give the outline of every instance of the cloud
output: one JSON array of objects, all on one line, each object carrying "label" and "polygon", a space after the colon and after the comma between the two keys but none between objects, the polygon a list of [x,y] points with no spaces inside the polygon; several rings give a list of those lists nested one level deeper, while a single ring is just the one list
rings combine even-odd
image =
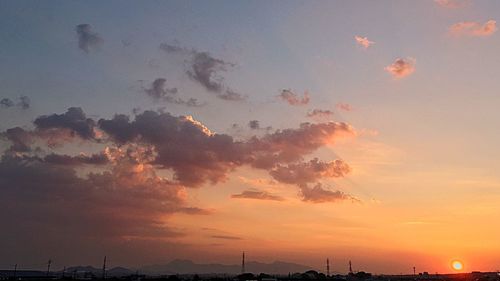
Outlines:
[{"label": "cloud", "polygon": [[248,199],[268,200],[275,201],[284,201],[284,198],[280,196],[274,195],[266,191],[256,190],[245,190],[239,194],[235,194],[231,195],[231,198]]},{"label": "cloud", "polygon": [[225,235],[212,235],[209,237],[217,239],[230,240],[242,240],[242,238],[241,237]]},{"label": "cloud", "polygon": [[187,100],[177,97],[178,89],[176,88],[166,88],[166,79],[162,78],[157,78],[151,84],[150,88],[145,88],[144,91],[148,96],[152,98],[156,101],[164,101],[170,103],[188,106],[193,107],[199,107],[205,105],[198,102],[198,100],[194,98],[190,98]]},{"label": "cloud", "polygon": [[255,130],[260,129],[260,124],[258,120],[251,120],[250,122],[249,120],[248,126],[250,129]]},{"label": "cloud", "polygon": [[290,90],[288,89],[283,89],[279,96],[278,97],[285,101],[290,105],[295,106],[307,105],[310,101],[309,93],[305,92],[302,98]]},{"label": "cloud", "polygon": [[92,29],[91,25],[87,24],[80,24],[76,26],[76,31],[78,39],[78,47],[82,50],[87,53],[89,53],[91,49],[95,48],[99,46],[103,43],[103,39],[100,36],[100,35],[92,31]]},{"label": "cloud", "polygon": [[194,49],[190,49],[166,43],[160,44],[160,49],[170,54],[179,54],[191,57],[190,58],[190,69],[186,71],[186,74],[194,81],[198,83],[202,86],[209,92],[214,93],[218,98],[229,101],[241,101],[246,99],[247,97],[227,87],[224,83],[224,78],[221,73],[227,71],[228,67],[233,67],[235,64],[213,57],[209,52],[201,52]]},{"label": "cloud", "polygon": [[41,116],[35,119],[34,123],[37,128],[42,130],[59,129],[68,130],[72,135],[76,135],[84,139],[96,139],[95,126],[95,121],[90,118],[87,118],[85,114],[81,108],[77,107],[72,107],[68,109],[66,113],[61,114],[57,114],[47,115]]},{"label": "cloud", "polygon": [[314,110],[308,112],[306,116],[310,118],[325,119],[327,119],[334,115],[333,111],[329,110],[314,109]]},{"label": "cloud", "polygon": [[487,22],[481,25],[479,22],[472,22],[468,21],[462,22],[457,23],[451,26],[449,29],[450,34],[457,36],[463,36],[484,37],[489,36],[497,31],[496,20],[488,20]]},{"label": "cloud", "polygon": [[25,110],[30,108],[30,99],[26,96],[20,96],[17,104],[12,100],[8,98],[4,98],[0,100],[0,107],[5,108],[10,108],[16,105],[17,106],[21,109]]},{"label": "cloud", "polygon": [[29,97],[25,96],[20,96],[18,104],[17,104],[20,108],[26,110],[24,109],[29,109],[30,107],[30,102],[31,104]]},{"label": "cloud", "polygon": [[300,195],[303,201],[313,203],[320,203],[331,202],[346,201],[346,200],[354,202],[361,202],[357,198],[338,190],[334,191],[327,189],[323,188],[322,184],[319,183],[311,188],[306,185],[300,185]]},{"label": "cloud", "polygon": [[270,175],[276,180],[283,183],[292,184],[303,184],[316,182],[320,179],[325,178],[336,178],[343,177],[349,173],[352,169],[342,160],[338,159],[331,162],[323,162],[316,158],[308,162],[294,163],[285,166],[283,165],[277,165],[274,169],[270,171]]},{"label": "cloud", "polygon": [[367,37],[355,36],[356,43],[361,46],[365,49],[367,49],[372,45],[376,43],[374,42],[369,40]]},{"label": "cloud", "polygon": [[0,137],[5,140],[9,141],[12,145],[8,148],[7,152],[14,153],[23,152],[27,152],[31,151],[30,145],[32,144],[33,140],[32,134],[24,129],[19,127],[8,128],[5,132],[0,133]]},{"label": "cloud", "polygon": [[340,110],[346,111],[348,112],[353,110],[352,106],[350,104],[346,103],[337,103],[336,107]]},{"label": "cloud", "polygon": [[442,7],[447,8],[458,8],[463,7],[469,4],[470,0],[434,0],[435,3]]},{"label": "cloud", "polygon": [[[268,171],[271,176],[281,182],[295,184],[310,183],[325,178],[341,177],[349,172],[349,167],[341,160],[326,162],[315,159],[303,163],[303,158],[323,146],[332,144],[340,138],[355,136],[356,132],[351,126],[345,123],[330,122],[313,124],[304,122],[299,127],[273,131],[266,130],[263,135],[235,141],[230,135],[215,133],[191,116],[174,116],[166,112],[146,111],[137,114],[132,118],[126,115],[119,114],[110,119],[101,119],[97,122],[90,118],[79,108],[69,108],[66,113],[41,116],[35,119],[35,129],[30,131],[17,127],[2,132],[1,136],[12,144],[5,155],[12,154],[44,167],[60,167],[75,169],[87,165],[103,167],[113,167],[113,173],[103,173],[89,174],[89,178],[104,179],[115,175],[126,178],[134,175],[134,170],[139,169],[142,180],[155,174],[156,170],[168,170],[169,179],[162,180],[155,176],[151,184],[158,181],[181,187],[199,187],[205,184],[216,184],[225,181],[230,173],[239,167],[247,166]],[[77,135],[79,140],[112,146],[99,153],[71,155],[51,153],[38,157],[40,153],[45,154],[44,150],[33,150],[30,146],[39,139],[47,140],[48,150],[52,149],[51,143],[57,143],[59,137],[64,141],[74,141]],[[207,213],[207,211],[184,207],[175,210],[178,212],[195,213]],[[131,168],[122,173],[116,174],[122,165]],[[248,192],[241,195],[250,196]],[[60,134],[60,129],[66,134]]]},{"label": "cloud", "polygon": [[186,205],[183,187],[157,176],[152,166],[136,162],[136,159],[128,159],[126,153],[113,161],[109,169],[103,172],[93,172],[80,177],[72,165],[56,165],[33,158],[26,158],[3,156],[0,162],[0,204],[9,209],[0,215],[2,221],[11,222],[15,219],[16,230],[25,227],[37,233],[47,233],[52,228],[57,228],[58,233],[82,238],[89,237],[99,237],[99,239],[164,239],[181,235],[164,224],[165,216],[181,211]]},{"label": "cloud", "polygon": [[217,94],[217,96],[218,98],[229,101],[242,101],[246,99],[247,97],[230,89],[225,90],[227,91]]},{"label": "cloud", "polygon": [[416,60],[413,58],[397,58],[393,63],[386,67],[385,66],[385,70],[396,78],[402,78],[411,75],[415,70],[415,66]]},{"label": "cloud", "polygon": [[203,86],[209,91],[218,93],[222,92],[224,87],[223,82],[223,77],[219,76],[217,72],[226,71],[227,66],[232,65],[220,59],[216,59],[206,52],[196,52],[193,58],[191,67],[193,68],[186,73],[194,80],[198,82]]},{"label": "cloud", "polygon": [[7,108],[13,107],[14,106],[14,102],[11,99],[7,98],[2,98],[4,99],[0,100],[0,107]]}]

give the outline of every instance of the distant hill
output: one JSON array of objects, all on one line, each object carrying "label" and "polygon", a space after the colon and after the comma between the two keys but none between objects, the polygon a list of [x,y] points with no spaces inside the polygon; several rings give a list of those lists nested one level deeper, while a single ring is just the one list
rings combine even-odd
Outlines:
[{"label": "distant hill", "polygon": [[[71,267],[66,268],[66,274],[70,275],[74,272],[81,273],[90,273],[96,276],[101,276],[102,274],[102,269],[93,267],[94,266],[75,266]],[[106,276],[113,277],[121,277],[130,275],[135,273],[135,271],[122,267],[115,267],[107,270],[106,271]]]},{"label": "distant hill", "polygon": [[[146,274],[151,275],[174,274],[207,274],[214,273],[223,274],[237,274],[241,273],[241,265],[208,264],[198,264],[188,260],[174,260],[166,264],[146,266],[141,268],[139,271]],[[297,272],[304,272],[311,269],[310,267],[298,264],[278,261],[272,263],[250,262],[246,262],[246,272],[258,274],[258,273],[279,274],[285,274]]]}]

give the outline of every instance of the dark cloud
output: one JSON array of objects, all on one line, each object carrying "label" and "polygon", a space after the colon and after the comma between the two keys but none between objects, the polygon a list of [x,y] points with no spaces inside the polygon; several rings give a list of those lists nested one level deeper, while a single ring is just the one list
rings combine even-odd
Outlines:
[{"label": "dark cloud", "polygon": [[223,77],[217,74],[218,72],[225,71],[230,64],[220,59],[216,59],[206,52],[198,52],[193,55],[192,66],[191,64],[192,69],[187,71],[189,77],[198,82],[203,86],[209,91],[218,93],[222,93],[224,88],[223,81]]},{"label": "dark cloud", "polygon": [[7,151],[15,153],[18,152],[27,152],[31,151],[31,143],[33,142],[33,138],[31,132],[25,130],[25,129],[19,127],[16,127],[5,130],[7,131],[0,133],[0,137],[10,142],[11,144]]},{"label": "dark cloud", "polygon": [[75,166],[84,164],[97,165],[104,165],[109,163],[109,159],[105,153],[101,153],[88,155],[82,154],[74,156],[51,153],[45,156],[44,159],[45,162],[53,164],[69,166]]},{"label": "dark cloud", "polygon": [[187,101],[177,96],[178,92],[178,88],[168,88],[166,85],[166,79],[162,78],[157,78],[159,79],[154,80],[149,88],[144,89],[145,93],[156,101],[164,101],[170,103],[188,106],[194,107],[198,107],[204,105],[204,104],[198,102],[198,100],[194,98],[189,98]]},{"label": "dark cloud", "polygon": [[258,120],[251,120],[250,122],[249,120],[248,127],[251,129],[255,130],[260,129],[260,124]]},{"label": "dark cloud", "polygon": [[35,119],[34,123],[37,128],[44,130],[57,129],[68,130],[72,135],[76,135],[84,139],[95,139],[96,135],[94,130],[95,126],[95,122],[92,118],[87,118],[85,114],[81,108],[77,107],[70,107],[65,114],[57,114],[47,115],[41,116]]},{"label": "dark cloud", "polygon": [[90,50],[97,47],[103,43],[103,40],[98,33],[92,31],[92,29],[91,25],[87,24],[78,24],[75,29],[77,34],[78,40],[78,47],[85,52],[89,54]]},{"label": "dark cloud", "polygon": [[290,184],[301,184],[317,182],[320,178],[336,178],[343,177],[351,171],[350,167],[342,160],[335,160],[331,162],[322,162],[316,158],[308,162],[294,163],[285,166],[281,165],[277,165],[274,169],[270,171],[270,175],[277,181]]},{"label": "dark cloud", "polygon": [[345,201],[359,202],[359,200],[351,195],[350,195],[338,190],[334,191],[327,189],[323,188],[322,184],[318,183],[311,188],[304,184],[300,186],[300,195],[305,202],[318,203],[332,202]]},{"label": "dark cloud", "polygon": [[201,52],[196,50],[165,43],[162,43],[159,48],[167,53],[175,53],[185,55],[190,57],[190,66],[186,73],[192,80],[198,83],[208,91],[214,93],[218,98],[229,101],[241,101],[246,99],[247,97],[225,86],[224,82],[224,78],[221,73],[227,71],[228,67],[233,67],[235,64],[213,57],[209,52]]},{"label": "dark cloud", "polygon": [[[134,175],[133,169],[125,173],[116,173],[121,166],[140,168],[148,167],[148,176],[153,175],[157,169],[165,169],[171,172],[172,177],[168,182],[156,176],[148,184],[164,183],[168,186],[191,187],[199,187],[208,183],[215,184],[226,180],[230,172],[245,165],[255,168],[267,170],[273,178],[280,182],[299,185],[317,182],[321,179],[343,177],[350,171],[349,166],[341,160],[323,162],[315,158],[305,163],[303,158],[323,146],[332,144],[339,138],[355,135],[354,129],[345,123],[330,122],[313,124],[305,122],[297,128],[278,130],[274,132],[266,131],[262,136],[254,136],[245,140],[235,140],[230,135],[214,133],[201,123],[190,116],[174,116],[166,112],[146,111],[136,115],[132,118],[126,115],[116,115],[110,119],[100,119],[97,123],[86,115],[80,108],[69,108],[66,113],[42,116],[35,119],[35,130],[29,131],[19,128],[12,128],[2,133],[2,137],[11,143],[9,151],[29,155],[32,151],[30,145],[38,139],[55,138],[47,142],[50,150],[51,146],[61,134],[53,134],[53,130],[62,130],[70,134],[68,141],[73,141],[75,134],[82,140],[109,144],[118,147],[95,154],[64,155],[52,153],[39,157],[25,158],[38,166],[76,169],[82,165],[101,165],[101,167],[115,167],[113,172],[91,174],[86,178],[75,177],[87,184],[89,180],[108,180],[108,184],[116,185],[118,180],[124,180]],[[251,197],[271,200],[280,198],[258,191],[248,191],[234,197]],[[179,207],[175,211],[193,214],[209,213],[208,211],[191,207]],[[97,138],[96,131],[103,135]]]},{"label": "dark cloud", "polygon": [[13,107],[15,105],[13,101],[11,99],[7,98],[4,98],[0,100],[0,107],[7,108]]},{"label": "dark cloud", "polygon": [[152,111],[147,111],[136,116],[132,122],[127,115],[117,115],[111,120],[99,119],[99,127],[118,143],[137,142],[153,145],[158,154],[155,160],[155,164],[163,168],[172,169],[176,179],[186,186],[199,186],[206,182],[216,183],[225,180],[229,172],[238,167],[247,164],[257,168],[266,169],[271,168],[280,163],[291,163],[301,160],[302,156],[307,155],[322,146],[331,143],[339,137],[355,134],[353,130],[348,124],[335,122],[317,124],[303,123],[299,129],[288,129],[266,134],[262,137],[253,137],[247,141],[236,141],[229,135],[213,133],[205,126],[190,116],[175,117],[167,113],[160,113]]},{"label": "dark cloud", "polygon": [[307,105],[310,101],[309,93],[305,92],[303,96],[304,97],[300,97],[289,89],[283,89],[279,96],[278,97],[285,101],[290,105],[295,106]]},{"label": "dark cloud", "polygon": [[274,195],[270,193],[265,191],[255,190],[245,190],[239,194],[235,194],[231,195],[231,198],[237,198],[254,199],[263,200],[280,201],[284,201],[284,198],[280,196]]}]

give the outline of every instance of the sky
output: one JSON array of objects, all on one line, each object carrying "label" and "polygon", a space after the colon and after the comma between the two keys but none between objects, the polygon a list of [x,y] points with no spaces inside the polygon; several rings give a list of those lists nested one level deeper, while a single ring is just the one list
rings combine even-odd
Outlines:
[{"label": "sky", "polygon": [[0,267],[43,268],[50,258],[55,268],[78,264],[99,265],[106,254],[110,265],[137,267],[181,258],[200,262],[238,264],[243,250],[249,260],[268,262],[279,260],[305,264],[325,272],[324,260],[329,256],[334,272],[346,273],[351,259],[354,269],[378,273],[412,273],[414,265],[419,272],[452,272],[451,261],[462,260],[465,270],[497,271],[500,254],[500,228],[495,221],[500,215],[499,141],[499,82],[497,76],[500,40],[496,20],[500,18],[500,2],[492,0],[353,1],[0,1],[0,221]]}]

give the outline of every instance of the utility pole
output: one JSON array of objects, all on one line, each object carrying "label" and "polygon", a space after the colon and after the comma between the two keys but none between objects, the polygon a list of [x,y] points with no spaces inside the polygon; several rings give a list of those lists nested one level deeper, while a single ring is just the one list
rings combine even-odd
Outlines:
[{"label": "utility pole", "polygon": [[242,262],[241,273],[244,274],[246,270],[245,269],[245,252],[243,252],[242,257]]},{"label": "utility pole", "polygon": [[106,277],[106,258],[108,257],[104,256],[103,266],[102,271],[102,279],[104,280]]},{"label": "utility pole", "polygon": [[50,269],[52,261],[53,260],[49,259],[47,265],[47,271],[46,276],[48,277],[50,273]]},{"label": "utility pole", "polygon": [[352,274],[353,274],[352,265],[351,260],[349,260],[349,273]]},{"label": "utility pole", "polygon": [[327,277],[331,276],[330,275],[330,266],[329,259],[328,257],[326,261],[327,263]]}]

